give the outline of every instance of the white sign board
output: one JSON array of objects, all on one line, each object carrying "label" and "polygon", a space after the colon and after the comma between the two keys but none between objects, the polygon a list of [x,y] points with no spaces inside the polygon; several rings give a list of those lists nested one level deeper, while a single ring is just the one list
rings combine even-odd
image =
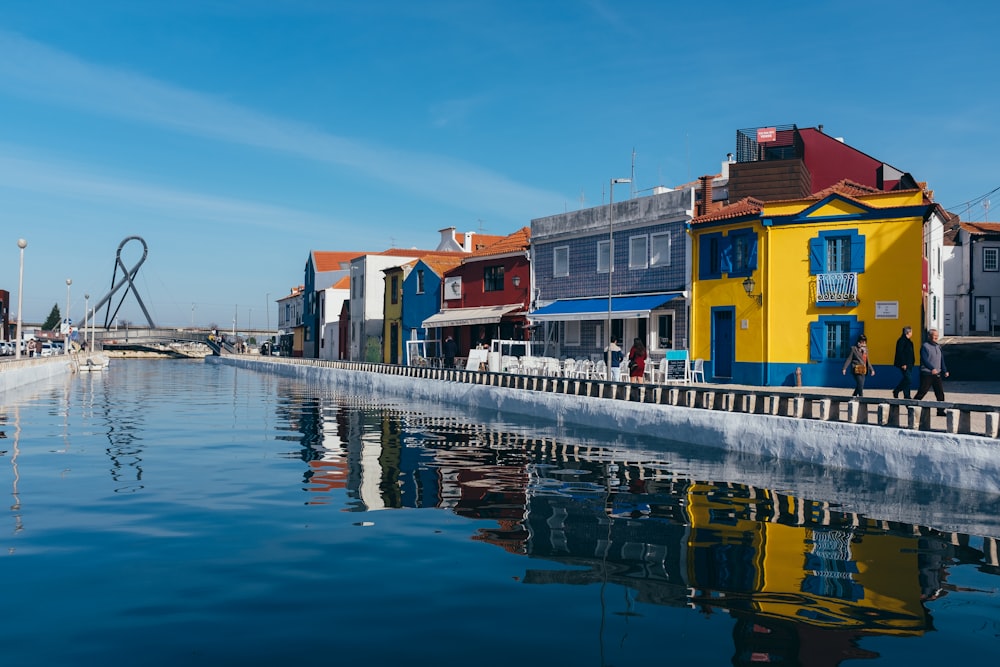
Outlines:
[{"label": "white sign board", "polygon": [[898,319],[899,315],[899,301],[876,301],[875,306],[875,319]]}]

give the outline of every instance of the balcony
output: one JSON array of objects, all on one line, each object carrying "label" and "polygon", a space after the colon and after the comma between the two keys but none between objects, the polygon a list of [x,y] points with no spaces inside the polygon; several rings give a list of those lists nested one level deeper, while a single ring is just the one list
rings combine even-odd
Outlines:
[{"label": "balcony", "polygon": [[816,285],[815,300],[817,304],[845,304],[858,302],[858,275],[855,271],[845,273],[822,273],[816,275]]}]

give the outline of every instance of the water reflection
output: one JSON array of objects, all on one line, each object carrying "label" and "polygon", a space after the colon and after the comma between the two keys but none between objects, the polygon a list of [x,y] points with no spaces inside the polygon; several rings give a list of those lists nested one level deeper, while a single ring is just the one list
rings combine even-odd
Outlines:
[{"label": "water reflection", "polygon": [[563,567],[528,567],[521,581],[530,585],[601,585],[615,584],[627,590],[623,615],[637,614],[635,603],[674,606],[709,616],[723,611],[733,618],[733,664],[765,663],[835,665],[847,659],[876,658],[878,654],[858,647],[865,636],[918,636],[934,629],[931,603],[960,588],[948,583],[949,567],[971,564],[990,576],[999,574],[997,539],[960,534],[843,511],[830,503],[748,485],[694,479],[666,461],[645,457],[629,460],[619,450],[492,428],[456,417],[429,417],[413,411],[372,407],[369,400],[298,397],[292,391],[277,408],[302,449],[298,454],[307,465],[302,484],[314,504],[341,503],[350,511],[427,507],[446,508],[461,516],[495,523],[479,529],[473,539]]}]

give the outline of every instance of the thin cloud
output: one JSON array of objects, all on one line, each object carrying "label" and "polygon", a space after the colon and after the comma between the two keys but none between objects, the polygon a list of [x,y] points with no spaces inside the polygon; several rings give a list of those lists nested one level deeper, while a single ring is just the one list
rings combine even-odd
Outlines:
[{"label": "thin cloud", "polygon": [[399,187],[420,196],[477,211],[487,210],[514,218],[529,216],[531,211],[552,210],[564,199],[561,195],[522,185],[494,172],[460,161],[433,155],[411,153],[341,137],[299,124],[260,114],[218,98],[172,86],[146,77],[90,63],[9,32],[0,31],[0,87],[5,93],[88,111],[97,115],[112,116],[206,138],[270,150],[352,170],[358,174]]},{"label": "thin cloud", "polygon": [[93,170],[51,161],[13,155],[11,146],[0,145],[0,183],[3,189],[18,190],[39,193],[47,196],[77,200],[106,202],[175,217],[179,220],[190,220],[249,225],[265,229],[284,230],[291,224],[329,230],[332,224],[331,220],[299,211],[249,201],[209,196],[93,175]]}]

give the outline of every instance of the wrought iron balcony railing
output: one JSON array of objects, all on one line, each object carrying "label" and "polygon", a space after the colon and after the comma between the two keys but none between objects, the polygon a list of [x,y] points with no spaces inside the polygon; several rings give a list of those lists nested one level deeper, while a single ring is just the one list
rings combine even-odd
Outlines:
[{"label": "wrought iron balcony railing", "polygon": [[854,302],[858,300],[858,275],[855,271],[846,273],[821,273],[816,276],[816,302]]}]

